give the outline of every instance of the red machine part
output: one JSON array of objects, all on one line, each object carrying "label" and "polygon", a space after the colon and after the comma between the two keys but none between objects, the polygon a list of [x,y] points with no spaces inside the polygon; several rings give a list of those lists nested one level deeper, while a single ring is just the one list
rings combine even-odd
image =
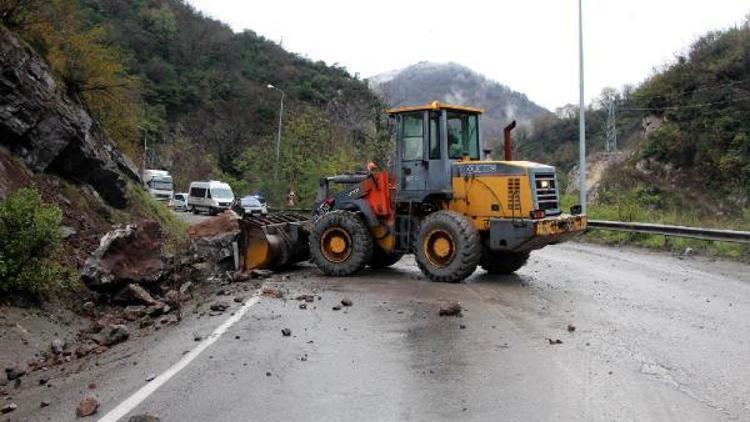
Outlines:
[{"label": "red machine part", "polygon": [[382,221],[389,222],[393,221],[395,217],[395,212],[392,205],[391,198],[391,192],[392,187],[389,183],[389,176],[387,172],[374,172],[371,177],[362,182],[362,187],[366,193],[365,197],[375,215],[379,217]]}]

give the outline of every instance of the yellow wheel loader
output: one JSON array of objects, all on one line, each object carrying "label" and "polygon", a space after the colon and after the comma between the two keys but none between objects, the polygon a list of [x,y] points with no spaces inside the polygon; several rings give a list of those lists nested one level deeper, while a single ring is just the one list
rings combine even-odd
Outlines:
[{"label": "yellow wheel loader", "polygon": [[[480,128],[482,109],[433,102],[428,105],[387,110],[388,115],[396,122],[396,152],[393,175],[373,168],[368,173],[334,176],[323,179],[311,220],[294,222],[306,235],[295,236],[306,241],[313,261],[324,274],[336,276],[351,276],[367,266],[377,268],[392,265],[405,254],[413,254],[420,269],[431,281],[458,282],[472,274],[478,265],[488,272],[501,274],[512,273],[525,264],[532,250],[567,240],[585,230],[587,221],[579,206],[572,207],[570,215],[560,209],[558,183],[554,167],[525,161],[512,161],[510,132],[515,126],[515,121],[505,128],[505,160],[489,160],[489,150],[483,149]],[[257,251],[271,251],[269,244],[279,244],[277,239],[264,244],[264,236],[255,235],[255,243],[247,242],[245,257],[258,256]],[[253,267],[252,263],[246,259],[245,268]],[[331,184],[338,186],[334,194]]]}]

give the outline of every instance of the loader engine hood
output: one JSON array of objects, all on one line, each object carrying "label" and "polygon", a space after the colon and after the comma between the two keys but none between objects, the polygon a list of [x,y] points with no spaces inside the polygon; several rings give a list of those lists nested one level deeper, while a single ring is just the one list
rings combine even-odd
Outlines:
[{"label": "loader engine hood", "polygon": [[[454,192],[466,192],[466,195],[473,196],[478,191],[485,195],[489,194],[500,206],[502,216],[527,216],[531,210],[544,210],[546,216],[560,215],[559,190],[555,167],[528,161],[460,161],[454,163],[452,167],[452,176],[465,182],[460,187],[454,184]],[[487,207],[480,207],[476,215],[484,215]],[[476,179],[481,182],[481,187],[475,186],[470,182]],[[490,203],[490,211],[495,211]],[[513,211],[508,215],[508,208]]]}]

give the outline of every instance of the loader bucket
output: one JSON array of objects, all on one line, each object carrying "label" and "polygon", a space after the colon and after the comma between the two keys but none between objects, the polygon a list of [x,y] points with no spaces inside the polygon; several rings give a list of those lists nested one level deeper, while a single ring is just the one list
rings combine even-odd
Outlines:
[{"label": "loader bucket", "polygon": [[281,213],[265,216],[246,216],[240,222],[241,267],[244,271],[255,269],[276,269],[309,259],[310,254],[309,249],[308,238],[310,219],[306,216],[294,213]]}]

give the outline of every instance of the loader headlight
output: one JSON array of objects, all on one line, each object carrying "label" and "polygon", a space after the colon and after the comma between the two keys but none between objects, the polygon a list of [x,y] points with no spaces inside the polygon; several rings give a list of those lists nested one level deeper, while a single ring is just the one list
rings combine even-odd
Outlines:
[{"label": "loader headlight", "polygon": [[549,189],[551,184],[549,180],[541,180],[540,183],[540,188],[545,189]]}]

